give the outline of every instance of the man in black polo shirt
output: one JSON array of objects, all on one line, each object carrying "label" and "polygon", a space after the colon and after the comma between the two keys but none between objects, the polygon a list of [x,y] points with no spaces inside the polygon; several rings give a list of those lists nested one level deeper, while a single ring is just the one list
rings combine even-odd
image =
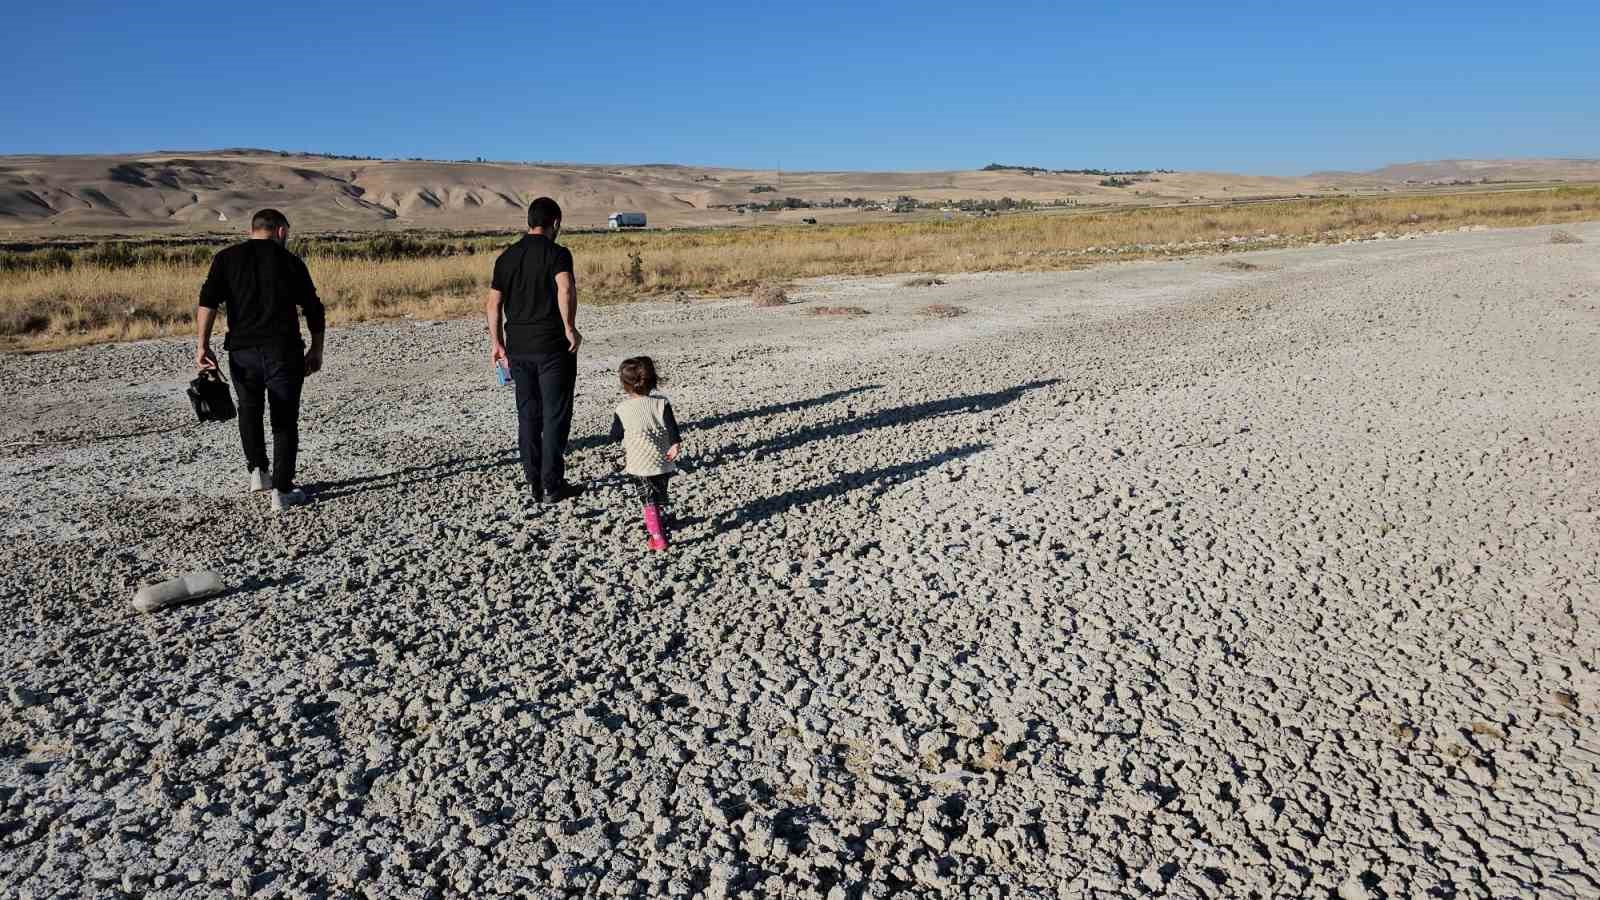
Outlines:
[{"label": "man in black polo shirt", "polygon": [[571,251],[555,243],[563,216],[559,205],[550,197],[539,197],[528,209],[528,233],[497,258],[486,306],[492,363],[507,366],[514,381],[519,428],[519,450],[525,478],[536,498],[545,503],[557,502],[581,492],[565,481],[563,457],[570,430],[576,374],[576,354],[582,339],[575,325],[577,296]]},{"label": "man in black polo shirt", "polygon": [[[286,217],[276,209],[263,209],[252,218],[250,240],[219,251],[201,291],[197,312],[196,367],[215,369],[219,365],[209,343],[218,308],[225,309],[229,327],[224,342],[237,398],[239,431],[253,491],[271,490],[271,507],[277,511],[307,502],[304,494],[294,484],[298,439],[298,415],[304,377],[321,369],[326,315],[304,262],[285,248],[289,227]],[[269,469],[262,421],[264,398],[269,401],[274,455]],[[306,350],[297,321],[302,311],[311,335],[311,348]]]}]

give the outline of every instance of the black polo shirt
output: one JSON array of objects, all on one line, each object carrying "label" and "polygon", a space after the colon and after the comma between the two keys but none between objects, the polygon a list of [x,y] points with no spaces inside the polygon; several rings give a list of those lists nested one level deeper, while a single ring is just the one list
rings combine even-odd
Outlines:
[{"label": "black polo shirt", "polygon": [[566,352],[568,348],[564,324],[557,301],[556,275],[563,272],[574,272],[571,252],[543,235],[528,234],[500,255],[495,264],[491,287],[501,293],[504,324],[504,341],[508,353],[530,354]]},{"label": "black polo shirt", "polygon": [[300,311],[304,313],[309,331],[314,335],[324,333],[325,310],[303,261],[275,241],[268,239],[252,239],[217,252],[200,293],[199,306],[215,309],[224,308],[228,327],[223,348],[230,350],[281,344],[302,344],[298,318]]}]

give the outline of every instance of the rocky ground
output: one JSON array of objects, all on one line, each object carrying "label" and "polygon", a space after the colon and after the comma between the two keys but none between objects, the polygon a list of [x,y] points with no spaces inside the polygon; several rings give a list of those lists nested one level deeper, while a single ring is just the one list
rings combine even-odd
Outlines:
[{"label": "rocky ground", "polygon": [[[0,896],[765,896],[1592,897],[1600,893],[1600,574],[1600,224],[1569,228],[1587,243],[1555,246],[1540,228],[1130,265],[1066,274],[948,276],[943,286],[901,287],[902,278],[805,283],[785,309],[724,300],[586,311],[573,474],[592,485],[585,497],[555,510],[530,506],[518,484],[510,390],[492,386],[478,323],[390,324],[334,332],[326,371],[308,384],[302,474],[316,502],[277,518],[247,492],[233,427],[189,422],[185,343],[164,341],[0,360],[0,618]],[[688,472],[674,482],[675,548],[649,556],[635,506],[602,443],[621,357],[655,355],[687,433]],[[139,583],[214,567],[233,589],[213,600],[146,616],[128,607]],[[864,308],[866,316],[812,316],[819,305]],[[964,308],[956,318],[921,314],[930,302]]]}]

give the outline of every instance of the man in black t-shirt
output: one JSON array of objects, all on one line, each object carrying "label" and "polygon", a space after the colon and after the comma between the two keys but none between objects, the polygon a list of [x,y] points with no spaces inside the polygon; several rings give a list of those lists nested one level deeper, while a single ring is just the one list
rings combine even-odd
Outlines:
[{"label": "man in black t-shirt", "polygon": [[[224,342],[237,399],[238,424],[252,491],[270,490],[273,510],[305,504],[306,496],[294,486],[298,439],[298,414],[304,378],[321,369],[326,314],[304,262],[285,248],[289,226],[286,217],[276,209],[263,209],[252,218],[250,240],[217,252],[198,301],[196,363],[198,370],[219,368],[209,342],[219,307],[225,310],[229,328]],[[269,401],[274,453],[269,470],[263,427],[264,401]],[[299,327],[299,314],[304,313],[312,344],[307,351]]]},{"label": "man in black t-shirt", "polygon": [[573,261],[570,251],[555,243],[561,224],[562,211],[554,199],[540,196],[528,209],[528,233],[496,259],[486,309],[492,363],[508,368],[515,387],[520,456],[526,480],[537,500],[552,504],[580,492],[565,481],[563,457],[570,430],[576,374],[576,354],[582,339],[575,325],[577,300]]}]

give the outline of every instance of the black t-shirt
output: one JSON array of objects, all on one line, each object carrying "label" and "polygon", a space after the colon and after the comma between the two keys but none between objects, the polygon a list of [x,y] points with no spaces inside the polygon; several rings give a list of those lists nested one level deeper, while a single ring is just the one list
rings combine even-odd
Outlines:
[{"label": "black t-shirt", "polygon": [[325,311],[304,262],[275,241],[268,239],[252,239],[217,252],[201,291],[199,305],[213,309],[225,308],[228,328],[223,347],[230,350],[277,344],[301,344],[297,309],[304,312],[309,331],[314,335],[324,333]]},{"label": "black t-shirt", "polygon": [[505,347],[509,353],[547,353],[566,352],[569,346],[565,336],[565,327],[557,301],[556,274],[574,271],[571,252],[543,235],[529,234],[503,252],[496,261],[491,287],[502,293]]}]

